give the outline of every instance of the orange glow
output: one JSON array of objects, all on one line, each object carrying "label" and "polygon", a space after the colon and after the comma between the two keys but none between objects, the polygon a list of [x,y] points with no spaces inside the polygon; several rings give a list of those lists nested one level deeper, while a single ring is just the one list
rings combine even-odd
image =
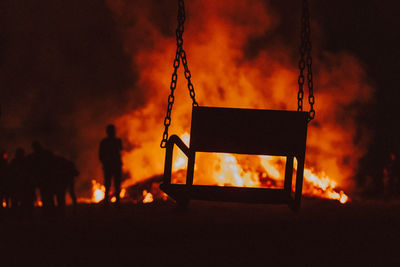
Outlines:
[{"label": "orange glow", "polygon": [[[298,57],[292,57],[297,54],[298,44],[292,44],[266,41],[260,46],[252,44],[252,40],[267,40],[266,36],[272,36],[283,18],[262,0],[249,1],[235,0],[222,1],[206,0],[194,0],[187,4],[187,9],[191,10],[190,17],[185,24],[184,43],[196,93],[196,98],[200,105],[209,106],[288,110],[297,110]],[[356,117],[360,111],[356,107],[369,102],[373,93],[359,59],[345,52],[316,51],[314,55],[315,76],[316,119],[309,124],[308,130],[303,192],[307,195],[338,200],[344,204],[350,199],[343,191],[350,192],[353,187],[353,178],[358,167],[358,160],[366,151],[368,136],[358,136],[359,128],[356,124]],[[125,187],[163,173],[165,150],[160,149],[160,144],[172,70],[172,64],[176,48],[174,34],[166,35],[150,15],[152,10],[151,5],[138,7],[132,1],[108,1],[109,7],[118,20],[123,21],[130,13],[137,23],[131,24],[129,20],[120,24],[124,49],[131,57],[135,67],[132,71],[139,76],[134,91],[142,90],[146,97],[145,103],[136,109],[119,117],[115,123],[130,144],[138,144],[135,148],[123,154],[124,170],[132,175],[124,183]],[[209,159],[213,166],[200,167],[203,159],[197,157],[195,169],[197,182],[218,185],[281,187],[283,182],[284,159],[264,156],[247,158],[226,154],[209,154]],[[179,135],[188,146],[192,106],[182,68],[178,71],[178,83],[175,93],[175,101],[169,133]],[[187,157],[175,149],[173,172],[186,169]],[[146,45],[141,46],[137,39],[131,36],[140,36]],[[304,110],[308,109],[306,93]]]},{"label": "orange glow", "polygon": [[348,196],[341,189],[338,193],[338,189],[336,189],[336,182],[331,179],[323,174],[319,175],[313,174],[311,170],[305,168],[304,175],[304,186],[303,193],[306,195],[313,196],[330,199],[337,200],[342,204],[346,203],[350,200]]},{"label": "orange glow", "polygon": [[173,165],[172,171],[176,171],[180,169],[184,169],[187,165],[187,158],[184,154],[183,152],[179,151],[178,154],[178,156],[175,161]]},{"label": "orange glow", "polygon": [[[206,153],[196,153],[196,160],[194,180],[194,184],[208,184],[220,186],[254,187],[277,188],[283,188],[284,184],[285,161],[284,157],[240,155],[236,154]],[[303,194],[316,197],[337,200],[343,204],[349,201],[349,197],[342,190],[338,190],[336,182],[323,173],[317,173],[306,167],[304,171],[303,188]],[[179,176],[174,179],[174,183],[185,183],[185,177]],[[295,173],[293,179],[293,191],[295,184]],[[180,156],[176,156],[176,160],[180,160]],[[296,160],[293,168],[296,170]],[[181,168],[186,168],[186,165]]]},{"label": "orange glow", "polygon": [[126,189],[124,188],[122,188],[120,192],[120,199],[124,198],[126,195]]},{"label": "orange glow", "polygon": [[[177,170],[186,168],[187,164],[187,158],[185,154],[181,151],[178,149],[175,150],[178,151],[173,153],[177,153],[177,156],[175,158],[173,166],[172,171],[177,171]],[[188,133],[184,133],[181,137],[182,141],[188,146],[189,146],[190,136]]]},{"label": "orange glow", "polygon": [[101,202],[104,199],[105,195],[105,189],[104,185],[102,185],[95,180],[92,180],[92,202],[97,203]]},{"label": "orange glow", "polygon": [[345,204],[348,200],[349,202],[349,198],[346,194],[345,195],[343,191],[340,191],[340,200],[339,198],[340,203]]},{"label": "orange glow", "polygon": [[39,201],[36,201],[35,206],[38,207],[42,207],[43,205],[42,201],[41,200],[37,200]]},{"label": "orange glow", "polygon": [[154,201],[153,196],[151,193],[146,190],[143,190],[142,195],[143,193],[143,201],[141,202],[146,203],[152,203]]},{"label": "orange glow", "polygon": [[[105,199],[105,186],[95,180],[92,180],[92,195],[91,199],[87,199],[81,198],[79,200],[80,202],[93,203],[98,203]],[[124,188],[122,188],[120,192],[120,199],[122,199],[126,197],[127,195],[126,189]],[[113,203],[117,202],[116,201],[116,197],[114,196],[109,200]]]},{"label": "orange glow", "polygon": [[[126,189],[124,188],[122,188],[119,195],[121,200],[122,199],[126,196]],[[113,203],[115,203],[117,199],[115,198],[117,197],[113,196],[110,201]]]},{"label": "orange glow", "polygon": [[7,207],[7,204],[5,200],[3,200],[2,205],[3,208]]}]

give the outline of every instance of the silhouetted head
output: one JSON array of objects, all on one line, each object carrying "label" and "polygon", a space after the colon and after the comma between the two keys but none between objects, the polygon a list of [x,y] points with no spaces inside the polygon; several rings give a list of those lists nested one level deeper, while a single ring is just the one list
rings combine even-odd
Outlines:
[{"label": "silhouetted head", "polygon": [[16,149],[15,158],[23,158],[25,156],[25,152],[24,149],[19,147],[19,148]]},{"label": "silhouetted head", "polygon": [[34,141],[32,144],[32,148],[35,153],[40,152],[44,149],[43,148],[41,144],[37,141]]},{"label": "silhouetted head", "polygon": [[107,124],[106,130],[107,136],[110,137],[115,137],[116,135],[116,130],[114,125],[113,124],[109,124],[108,126]]}]

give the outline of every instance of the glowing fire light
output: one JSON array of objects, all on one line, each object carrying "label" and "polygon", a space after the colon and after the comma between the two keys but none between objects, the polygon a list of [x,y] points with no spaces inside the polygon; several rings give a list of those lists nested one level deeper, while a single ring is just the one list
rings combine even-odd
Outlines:
[{"label": "glowing fire light", "polygon": [[259,156],[261,160],[261,164],[265,169],[269,175],[276,179],[279,179],[280,175],[280,173],[276,167],[272,165],[274,164],[272,162],[274,159],[275,158],[271,156],[267,156],[263,155],[264,156]]},{"label": "glowing fire light", "polygon": [[120,192],[120,197],[121,199],[125,197],[126,195],[126,189],[124,188],[122,188]]},{"label": "glowing fire light", "polygon": [[145,203],[150,203],[154,201],[153,196],[151,193],[146,190],[143,190],[143,197],[144,197],[142,202]]},{"label": "glowing fire light", "polygon": [[[185,46],[190,62],[197,99],[200,105],[225,107],[288,110],[297,110],[296,89],[298,79],[297,58],[292,57],[297,46],[279,41],[260,45],[253,40],[266,40],[265,36],[273,34],[283,20],[272,6],[261,0],[250,1],[230,0],[228,6],[225,1],[203,0],[193,0],[190,4],[192,9],[191,18],[185,25]],[[366,79],[367,75],[358,59],[344,51],[318,51],[318,87],[324,90],[317,90],[317,123],[310,123],[307,141],[307,165],[304,178],[304,194],[337,200],[345,204],[349,199],[338,187],[351,188],[351,182],[357,169],[359,159],[365,153],[368,141],[367,134],[360,137],[356,117],[363,110],[356,108],[349,113],[348,106],[361,107],[372,99],[373,91]],[[135,1],[108,1],[108,5],[118,21],[123,38],[123,47],[134,63],[133,73],[138,74],[137,88],[145,88],[148,101],[136,109],[119,117],[115,122],[118,127],[124,130],[129,143],[139,145],[123,154],[124,170],[132,175],[123,184],[128,186],[162,173],[165,154],[159,147],[165,110],[172,70],[171,65],[176,48],[175,35],[165,35],[162,27],[147,12],[141,12]],[[211,155],[212,159],[221,169],[200,168],[196,157],[195,170],[204,173],[204,183],[216,185],[281,187],[283,179],[280,174],[285,166],[275,158],[259,157],[257,165],[240,162],[236,156],[228,155],[219,156]],[[180,136],[188,146],[191,108],[185,82],[178,82],[175,101],[183,101],[174,105],[173,116],[170,132]],[[187,158],[177,150],[173,167],[174,172],[186,169]],[[133,38],[135,34],[145,39],[142,46]],[[129,13],[139,22],[131,26]],[[179,71],[180,81],[184,80],[182,67]],[[255,53],[248,54],[249,48],[256,48]],[[143,34],[143,29],[152,34]],[[151,48],[146,43],[152,43]]]},{"label": "glowing fire light", "polygon": [[92,180],[92,200],[94,203],[98,203],[102,201],[104,199],[105,195],[105,189],[104,185],[102,185],[95,180]]},{"label": "glowing fire light", "polygon": [[[98,203],[102,201],[105,197],[105,186],[99,183],[95,180],[92,180],[92,197],[91,202],[96,203]],[[126,195],[126,189],[124,188],[122,188],[120,192],[120,199],[124,198]],[[113,203],[117,202],[116,201],[116,198],[117,197],[113,196],[110,201]]]},{"label": "glowing fire light", "polygon": [[[178,150],[178,156],[176,160],[174,162],[172,170],[175,171],[180,170],[178,169],[183,169],[186,167],[187,163],[187,158],[182,151]],[[182,141],[188,146],[189,146],[190,136],[188,133],[184,133],[181,137]]]},{"label": "glowing fire light", "polygon": [[[126,189],[124,188],[122,188],[120,192],[120,199],[124,198],[126,194]],[[116,198],[114,195],[111,199],[111,202],[114,203],[116,202]]]},{"label": "glowing fire light", "polygon": [[[195,170],[195,183],[202,184],[215,184],[219,186],[254,187],[259,187],[278,188],[283,187],[284,181],[285,157],[261,156],[235,155],[231,154],[219,154],[200,153],[196,157],[200,162],[196,163]],[[317,174],[307,167],[304,171],[304,179],[303,194],[316,197],[336,200],[343,204],[349,201],[349,197],[341,190],[336,189],[337,183],[333,180],[323,173]],[[178,153],[175,157],[175,172],[178,168],[185,169],[187,165],[187,160],[185,155]],[[189,133],[183,135],[186,143],[188,143]],[[199,173],[196,177],[196,169]],[[176,181],[180,184],[184,181]],[[296,170],[296,163],[294,167]]]},{"label": "glowing fire light", "polygon": [[341,204],[344,204],[348,202],[349,201],[349,197],[341,190],[339,193],[335,192],[329,192],[328,194],[330,199],[338,200]]},{"label": "glowing fire light", "polygon": [[349,197],[341,190],[337,193],[336,186],[336,182],[332,180],[328,177],[323,174],[319,176],[315,174],[309,169],[305,169],[304,172],[305,183],[307,183],[304,190],[306,195],[314,196],[336,200],[338,200],[341,204],[345,204],[349,201]]},{"label": "glowing fire light", "polygon": [[346,194],[345,195],[343,191],[340,191],[340,196],[341,194],[340,200],[339,198],[340,203],[345,204],[349,199],[349,198]]}]

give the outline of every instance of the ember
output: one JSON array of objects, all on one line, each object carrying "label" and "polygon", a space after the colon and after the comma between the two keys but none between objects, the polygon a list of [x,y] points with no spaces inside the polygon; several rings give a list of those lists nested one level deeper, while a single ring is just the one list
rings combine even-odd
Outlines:
[{"label": "ember", "polygon": [[145,189],[143,192],[143,197],[144,197],[142,202],[145,203],[150,203],[154,201],[153,196],[149,191],[148,193]]},{"label": "ember", "polygon": [[[79,202],[88,203],[99,203],[103,201],[105,196],[105,186],[95,180],[92,180],[92,195],[90,199],[84,198],[79,198]],[[133,196],[128,195],[127,190],[126,188],[122,188],[120,194],[120,199],[128,199],[128,198],[135,203],[139,202],[146,203],[150,203],[154,201],[154,198],[152,193],[146,190],[143,190],[141,196],[135,196],[138,198],[134,200]],[[158,193],[158,198],[161,200],[166,200],[165,195],[165,194]],[[114,196],[110,199],[111,203],[115,203],[116,201],[116,197]],[[159,191],[159,188],[155,189],[151,188],[154,191]],[[153,187],[154,183],[152,183],[152,187]]]},{"label": "ember", "polygon": [[95,180],[92,180],[92,202],[97,203],[101,202],[104,199],[105,195],[105,189],[104,185],[102,185]]}]

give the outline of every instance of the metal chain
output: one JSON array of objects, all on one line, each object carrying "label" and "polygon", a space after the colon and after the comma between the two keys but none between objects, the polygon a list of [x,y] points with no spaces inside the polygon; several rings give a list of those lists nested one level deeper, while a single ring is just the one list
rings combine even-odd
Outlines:
[{"label": "metal chain", "polygon": [[187,80],[188,87],[191,99],[192,99],[192,106],[198,106],[198,104],[195,98],[195,94],[194,87],[191,81],[191,74],[187,64],[186,52],[182,47],[181,52],[181,57],[182,63],[184,67],[184,71],[185,77]]},{"label": "metal chain", "polygon": [[315,98],[313,92],[313,83],[312,62],[312,58],[311,53],[312,47],[310,39],[310,23],[308,2],[307,0],[303,0],[302,10],[301,27],[301,37],[300,54],[299,67],[300,71],[298,81],[299,88],[298,95],[298,112],[303,110],[304,85],[305,81],[304,70],[307,64],[307,84],[309,92],[308,101],[310,105],[310,109],[307,120],[308,122],[315,118],[315,112],[314,108]]},{"label": "metal chain", "polygon": [[164,130],[160,147],[165,149],[168,139],[168,129],[171,123],[171,115],[175,97],[174,96],[174,92],[176,88],[178,77],[177,72],[180,65],[180,59],[184,67],[185,78],[187,79],[190,96],[192,100],[192,106],[199,106],[195,99],[195,94],[194,87],[191,81],[191,74],[187,64],[186,52],[183,48],[183,43],[184,23],[186,18],[185,13],[184,0],[178,0],[178,17],[177,15],[178,25],[176,31],[176,37],[177,47],[173,65],[174,70],[172,76],[170,86],[170,94],[168,97],[168,104],[167,109],[166,116],[164,120]]}]

